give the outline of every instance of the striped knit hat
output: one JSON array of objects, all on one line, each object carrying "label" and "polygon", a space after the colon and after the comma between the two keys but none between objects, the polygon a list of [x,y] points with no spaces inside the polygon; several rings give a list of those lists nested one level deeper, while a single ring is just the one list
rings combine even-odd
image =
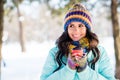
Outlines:
[{"label": "striped knit hat", "polygon": [[91,30],[92,22],[91,20],[89,11],[81,4],[80,3],[78,4],[74,4],[73,6],[67,13],[64,20],[65,20],[64,26],[64,30],[67,30],[67,28],[70,23],[75,21],[76,23],[76,21],[79,22],[83,23],[86,27],[87,29]]}]

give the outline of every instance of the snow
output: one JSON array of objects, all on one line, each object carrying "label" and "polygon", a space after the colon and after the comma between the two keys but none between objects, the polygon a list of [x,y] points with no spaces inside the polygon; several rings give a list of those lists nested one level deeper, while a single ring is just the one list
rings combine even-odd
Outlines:
[{"label": "snow", "polygon": [[[54,45],[55,41],[46,41],[42,43],[39,43],[34,41],[32,42],[26,43],[26,51],[27,52],[23,53],[20,51],[20,47],[19,43],[3,44],[2,50],[2,54],[3,58],[1,68],[1,80],[40,80],[40,76],[41,74],[42,68],[44,64],[49,51]],[[105,38],[100,38],[100,44],[103,45],[108,53],[109,56],[111,60],[112,65],[114,68],[115,62],[114,54],[113,43],[113,38],[109,37]],[[3,63],[4,61],[5,63],[5,64]]]},{"label": "snow", "polygon": [[[26,46],[27,51],[24,53],[21,52],[20,49],[19,43],[13,43],[5,45],[3,45],[2,52],[3,59],[1,69],[2,73],[1,71],[1,80],[39,80],[40,75],[42,70],[43,65],[47,56],[49,49],[53,47],[54,45],[54,41],[52,41],[46,42],[48,41],[41,43],[33,42],[27,43]],[[3,62],[4,60],[6,64],[4,68],[4,64]]]}]

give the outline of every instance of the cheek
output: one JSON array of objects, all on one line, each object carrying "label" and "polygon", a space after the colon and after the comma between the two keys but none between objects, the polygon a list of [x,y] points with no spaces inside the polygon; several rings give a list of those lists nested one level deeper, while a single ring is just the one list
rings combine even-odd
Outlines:
[{"label": "cheek", "polygon": [[71,35],[72,33],[73,32],[68,30],[68,32],[69,38]]},{"label": "cheek", "polygon": [[83,35],[86,36],[86,31],[85,32],[84,30]]},{"label": "cheek", "polygon": [[86,29],[82,31],[82,33],[85,37],[87,32],[86,30]]}]

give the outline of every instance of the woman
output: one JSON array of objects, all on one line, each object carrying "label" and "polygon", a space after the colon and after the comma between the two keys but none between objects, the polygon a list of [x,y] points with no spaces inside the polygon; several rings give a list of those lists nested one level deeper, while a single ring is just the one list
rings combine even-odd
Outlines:
[{"label": "woman", "polygon": [[60,36],[56,42],[56,47],[52,48],[50,51],[45,64],[43,68],[43,71],[40,78],[42,80],[115,80],[112,68],[110,62],[109,58],[104,48],[99,45],[98,46],[99,41],[97,35],[91,31],[92,25],[90,15],[87,9],[81,4],[74,4],[72,8],[68,11],[65,17],[64,30],[63,34]]}]

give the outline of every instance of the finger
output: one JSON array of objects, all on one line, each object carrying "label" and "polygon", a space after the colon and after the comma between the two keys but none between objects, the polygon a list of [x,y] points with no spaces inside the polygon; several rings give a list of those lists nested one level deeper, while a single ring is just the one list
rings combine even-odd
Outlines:
[{"label": "finger", "polygon": [[68,64],[70,68],[75,69],[76,65],[75,67],[75,62],[70,58],[68,58]]},{"label": "finger", "polygon": [[82,58],[83,54],[81,53],[72,53],[72,56],[81,56]]},{"label": "finger", "polygon": [[83,57],[81,56],[75,56],[75,58],[77,61],[81,59]]}]

